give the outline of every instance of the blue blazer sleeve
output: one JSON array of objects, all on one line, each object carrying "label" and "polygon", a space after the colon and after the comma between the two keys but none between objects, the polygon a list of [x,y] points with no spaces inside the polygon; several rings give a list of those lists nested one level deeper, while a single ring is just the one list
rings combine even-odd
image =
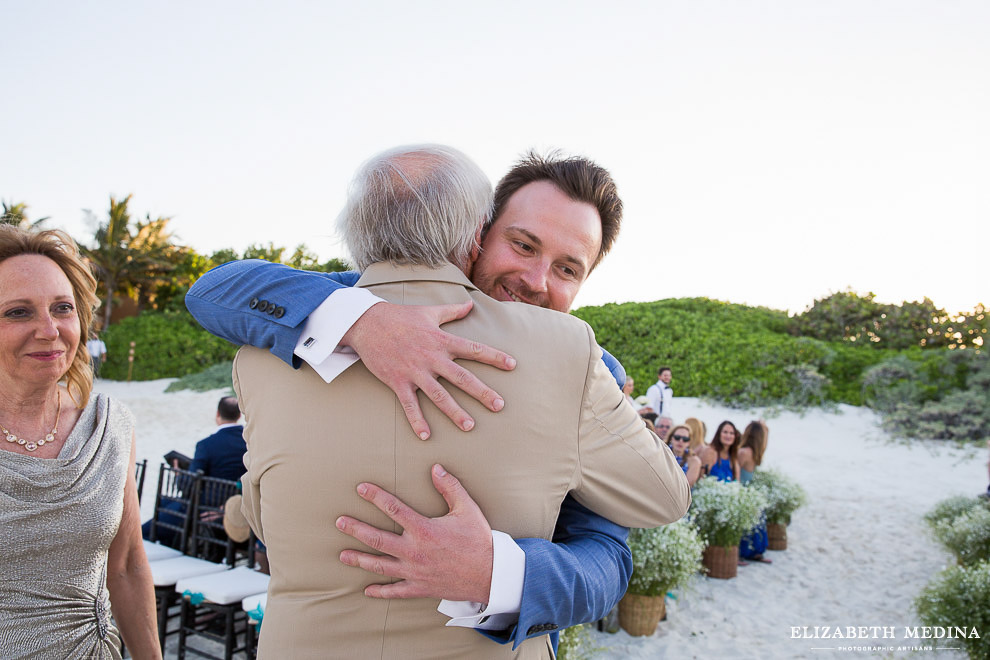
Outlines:
[{"label": "blue blazer sleeve", "polygon": [[515,627],[502,631],[478,631],[503,644],[512,641],[514,648],[530,637],[551,633],[556,649],[558,630],[602,618],[616,605],[625,592],[632,570],[632,555],[626,543],[628,530],[592,512],[569,496],[563,501],[552,543],[543,539],[526,538],[515,540],[527,555],[520,615]]},{"label": "blue blazer sleeve", "polygon": [[360,277],[358,272],[328,273],[305,271],[260,260],[241,260],[221,265],[204,274],[190,289],[185,298],[186,306],[195,319],[209,332],[238,345],[248,345],[267,349],[287,363],[298,368],[301,362],[293,353],[305,320],[314,309],[336,290],[354,285]]}]

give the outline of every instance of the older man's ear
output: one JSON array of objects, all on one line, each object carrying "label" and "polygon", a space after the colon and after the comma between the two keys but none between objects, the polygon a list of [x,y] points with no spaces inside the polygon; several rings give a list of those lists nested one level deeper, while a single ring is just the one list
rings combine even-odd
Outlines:
[{"label": "older man's ear", "polygon": [[472,278],[474,265],[480,255],[481,247],[481,240],[483,225],[480,223],[475,233],[473,245],[469,253],[468,262],[464,268],[465,274],[470,280]]}]

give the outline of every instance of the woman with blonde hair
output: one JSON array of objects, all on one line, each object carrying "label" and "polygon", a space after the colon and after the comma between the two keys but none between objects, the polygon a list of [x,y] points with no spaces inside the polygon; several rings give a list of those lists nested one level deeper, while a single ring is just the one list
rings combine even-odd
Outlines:
[{"label": "woman with blonde hair", "polygon": [[691,437],[690,446],[690,451],[704,462],[709,456],[709,447],[705,442],[705,437],[707,433],[706,425],[699,418],[689,417],[684,421],[684,425],[689,428]]},{"label": "woman with blonde hair", "polygon": [[0,450],[0,546],[4,551],[0,597],[0,646],[4,658],[43,657],[120,659],[120,635],[111,620],[110,608],[133,658],[160,658],[152,578],[142,544],[134,470],[135,455],[132,417],[124,407],[102,395],[91,397],[93,375],[88,353],[80,340],[88,335],[96,302],[96,282],[69,235],[56,230],[34,232],[8,225],[0,226]]}]

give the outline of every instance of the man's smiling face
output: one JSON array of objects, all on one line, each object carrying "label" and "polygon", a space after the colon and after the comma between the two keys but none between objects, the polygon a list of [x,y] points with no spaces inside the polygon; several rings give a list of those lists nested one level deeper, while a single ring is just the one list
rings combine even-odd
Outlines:
[{"label": "man's smiling face", "polygon": [[548,181],[537,181],[523,186],[509,198],[504,210],[488,231],[472,272],[472,281],[482,292],[500,301],[516,301],[567,312],[600,252],[602,236],[601,220],[595,207],[590,204],[573,200]]}]

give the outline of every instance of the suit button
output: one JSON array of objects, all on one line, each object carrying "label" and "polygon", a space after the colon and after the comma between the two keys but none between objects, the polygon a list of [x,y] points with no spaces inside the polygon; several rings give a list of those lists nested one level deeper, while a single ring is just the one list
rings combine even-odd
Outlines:
[{"label": "suit button", "polygon": [[273,315],[277,306],[274,302],[269,302],[266,312],[270,315]]},{"label": "suit button", "polygon": [[257,311],[261,312],[259,313],[264,313],[267,309],[268,303],[269,305],[268,301],[264,300],[260,300],[257,306]]},{"label": "suit button", "polygon": [[285,309],[283,307],[279,306],[274,310],[274,314],[275,318],[281,318],[283,317],[285,313]]},{"label": "suit button", "polygon": [[549,630],[554,630],[558,627],[554,624],[546,623],[548,624],[539,624],[531,626],[527,632],[527,636],[528,635],[545,632]]},{"label": "suit button", "polygon": [[253,310],[257,308],[259,304],[259,299],[256,297],[252,297],[249,302],[249,308]]}]

